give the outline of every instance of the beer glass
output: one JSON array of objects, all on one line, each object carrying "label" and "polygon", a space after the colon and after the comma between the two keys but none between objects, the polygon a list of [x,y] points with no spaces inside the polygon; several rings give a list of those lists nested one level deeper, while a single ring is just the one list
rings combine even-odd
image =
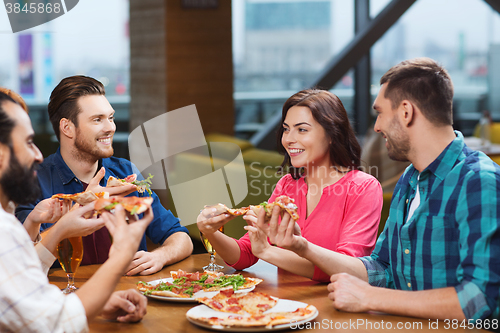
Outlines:
[{"label": "beer glass", "polygon": [[[210,252],[210,261],[208,265],[203,267],[204,270],[211,271],[218,271],[223,269],[224,267],[215,263],[215,256],[216,252],[210,242],[206,239],[204,235],[200,231],[200,236],[204,246],[206,249],[209,254]],[[219,231],[223,233],[224,231],[224,226],[219,227]]]},{"label": "beer glass", "polygon": [[57,254],[58,260],[61,266],[67,275],[68,279],[68,284],[66,288],[62,290],[64,294],[68,294],[73,292],[78,289],[74,286],[74,275],[80,264],[82,260],[83,256],[83,246],[82,237],[72,237],[67,239],[62,240],[57,246]]}]

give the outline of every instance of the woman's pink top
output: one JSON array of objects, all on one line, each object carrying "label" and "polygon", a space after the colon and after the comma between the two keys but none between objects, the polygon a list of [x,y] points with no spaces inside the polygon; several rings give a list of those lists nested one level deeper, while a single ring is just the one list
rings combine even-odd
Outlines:
[{"label": "woman's pink top", "polygon": [[[298,207],[299,218],[297,222],[301,229],[302,236],[314,244],[337,252],[356,257],[370,255],[375,245],[383,201],[381,186],[377,179],[370,175],[358,170],[354,170],[349,172],[336,183],[324,188],[320,201],[314,210],[307,218],[307,203],[306,196],[308,188],[303,178],[295,180],[288,174],[279,180],[268,202],[273,202],[277,196],[286,195],[294,199]],[[247,233],[237,241],[241,251],[240,259],[234,264],[229,266],[239,270],[249,267],[258,261],[257,257],[252,254],[251,247],[251,242]],[[325,282],[330,281],[330,277],[316,266],[312,280]]]}]

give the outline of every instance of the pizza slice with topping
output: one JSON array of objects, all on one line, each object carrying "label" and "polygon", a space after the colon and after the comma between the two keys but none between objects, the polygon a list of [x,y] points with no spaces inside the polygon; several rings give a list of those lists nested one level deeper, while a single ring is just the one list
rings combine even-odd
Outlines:
[{"label": "pizza slice with topping", "polygon": [[216,204],[218,205],[207,205],[203,208],[212,208],[216,209],[215,214],[215,215],[219,215],[225,213],[229,213],[230,215],[237,216],[241,216],[246,214],[250,209],[250,207],[245,207],[234,209],[230,208],[225,205],[221,203]]},{"label": "pizza slice with topping", "polygon": [[239,314],[249,313],[250,314],[260,314],[274,307],[277,303],[277,299],[263,293],[258,292],[236,293],[235,294],[233,289],[221,290],[218,294],[211,298],[204,297],[196,299],[200,302],[217,311]]},{"label": "pizza slice with topping", "polygon": [[[262,279],[244,277],[240,274],[226,275],[221,272],[212,272],[206,271],[202,273],[198,272],[193,273],[189,273],[182,270],[171,271],[171,275],[173,279],[172,284],[166,284],[150,285],[144,282],[140,282],[137,286],[138,290],[143,292],[146,294],[178,297],[174,295],[162,293],[156,293],[158,292],[167,290],[180,295],[185,294],[190,295],[187,297],[192,297],[194,293],[201,290],[209,292],[210,291],[216,291],[228,289],[232,291],[246,289],[253,287],[263,281]],[[179,289],[180,293],[177,293],[177,289]]]},{"label": "pizza slice with topping", "polygon": [[272,328],[277,325],[294,323],[310,319],[317,313],[317,309],[312,305],[308,305],[305,307],[299,308],[294,311],[288,312],[272,312],[265,314],[244,315],[236,314],[228,316],[196,317],[187,315],[192,319],[214,326],[233,327],[259,327]]},{"label": "pizza slice with topping", "polygon": [[148,178],[138,181],[136,174],[132,174],[123,179],[119,179],[112,176],[109,177],[107,181],[106,187],[116,187],[125,185],[130,184],[135,185],[138,192],[143,194],[146,190],[151,197],[152,193],[151,189],[153,175],[149,174]]},{"label": "pizza slice with topping", "polygon": [[258,215],[260,210],[264,209],[266,213],[265,217],[268,221],[271,217],[273,208],[276,205],[280,207],[282,213],[285,211],[289,213],[290,215],[295,221],[299,219],[299,216],[297,211],[298,209],[297,205],[294,203],[294,199],[284,195],[277,197],[273,203],[264,202],[259,205],[255,206],[250,206],[254,213]]},{"label": "pizza slice with topping", "polygon": [[75,202],[83,206],[88,204],[99,199],[100,198],[104,198],[109,197],[109,193],[108,192],[104,192],[94,193],[94,192],[90,190],[86,190],[86,191],[78,193],[72,194],[55,194],[50,198],[55,198],[65,200],[70,200]]},{"label": "pizza slice with topping", "polygon": [[132,215],[139,214],[144,212],[152,206],[150,205],[154,202],[152,197],[129,197],[113,196],[108,198],[99,198],[95,204],[94,209],[98,212],[105,210],[109,211],[113,210],[115,206],[119,204],[123,206],[124,209]]}]

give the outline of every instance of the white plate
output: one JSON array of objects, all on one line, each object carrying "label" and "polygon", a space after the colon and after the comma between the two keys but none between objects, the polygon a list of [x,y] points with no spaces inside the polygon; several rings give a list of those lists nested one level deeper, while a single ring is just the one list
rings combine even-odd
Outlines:
[{"label": "white plate", "polygon": [[[194,293],[192,298],[174,297],[167,296],[151,295],[147,295],[147,297],[154,299],[165,301],[174,302],[197,303],[196,298],[205,297],[211,298],[216,295],[220,291],[205,292],[207,291],[199,291]],[[154,286],[162,282],[168,282],[172,283],[174,279],[172,278],[165,278],[148,282],[147,283]],[[236,293],[241,292],[248,292],[254,290],[255,286],[245,289],[237,290]]]},{"label": "white plate", "polygon": [[[218,325],[212,325],[196,320],[196,318],[205,317],[211,317],[224,318],[233,315],[232,313],[219,312],[205,305],[200,305],[190,309],[186,314],[187,320],[198,326],[214,330],[217,330],[229,332],[262,332],[288,329],[288,328],[308,322],[316,318],[320,312],[316,311],[312,316],[306,319],[292,323],[276,325],[271,328],[261,327],[225,327]],[[284,299],[279,299],[276,305],[271,309],[263,313],[284,312],[288,311],[292,312],[302,307],[306,307],[308,304],[296,301]]]}]

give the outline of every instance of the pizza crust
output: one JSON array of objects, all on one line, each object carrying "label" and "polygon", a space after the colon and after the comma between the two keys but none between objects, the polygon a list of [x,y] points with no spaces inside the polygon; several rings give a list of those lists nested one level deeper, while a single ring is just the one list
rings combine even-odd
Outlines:
[{"label": "pizza crust", "polygon": [[[90,190],[85,190],[87,191],[73,194],[55,194],[50,198],[54,198],[73,201],[81,205],[82,206],[86,205],[98,199],[99,197],[94,193]],[[105,193],[107,192],[102,192]]]},{"label": "pizza crust", "polygon": [[312,305],[308,305],[305,307],[299,308],[292,312],[272,312],[265,314],[248,315],[246,314],[236,314],[227,316],[213,317],[199,317],[192,315],[189,312],[187,315],[190,319],[197,322],[214,326],[233,327],[260,327],[271,328],[278,325],[295,323],[310,319],[317,313],[317,309]]},{"label": "pizza crust", "polygon": [[120,181],[120,180],[112,176],[110,176],[107,181],[106,187],[116,187],[128,185],[128,183]]}]

